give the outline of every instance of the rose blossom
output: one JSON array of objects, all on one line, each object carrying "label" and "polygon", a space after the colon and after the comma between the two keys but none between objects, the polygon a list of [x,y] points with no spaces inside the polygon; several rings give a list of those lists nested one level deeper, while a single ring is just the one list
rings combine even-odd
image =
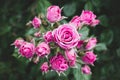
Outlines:
[{"label": "rose blossom", "polygon": [[83,46],[84,41],[83,40],[79,40],[77,46],[78,50],[79,49]]},{"label": "rose blossom", "polygon": [[91,74],[91,70],[89,66],[88,65],[84,65],[81,69],[82,73],[85,74]]},{"label": "rose blossom", "polygon": [[87,25],[90,25],[91,24],[94,19],[95,21],[96,15],[91,11],[87,10],[83,10],[80,16],[80,18],[82,22],[83,23]]},{"label": "rose blossom", "polygon": [[88,53],[87,51],[83,57],[82,56],[82,61],[86,63],[87,64],[92,64],[93,66],[93,64],[96,60],[96,56],[92,51],[88,51]]},{"label": "rose blossom", "polygon": [[15,45],[16,48],[20,48],[20,47],[24,42],[24,40],[22,39],[16,39],[12,45]]},{"label": "rose blossom", "polygon": [[39,18],[35,17],[34,18],[32,21],[32,25],[35,27],[33,28],[39,28],[41,23],[41,20]]},{"label": "rose blossom", "polygon": [[22,56],[27,58],[31,58],[34,54],[35,47],[34,44],[28,42],[24,42],[24,45],[23,43],[19,49],[19,52]]},{"label": "rose blossom", "polygon": [[53,41],[53,38],[52,33],[53,32],[49,31],[45,33],[47,34],[44,35],[44,40],[48,43]]},{"label": "rose blossom", "polygon": [[91,24],[92,27],[93,25],[93,27],[99,24],[100,22],[100,20],[96,19],[97,20],[93,20]]},{"label": "rose blossom", "polygon": [[75,28],[82,27],[81,23],[80,18],[79,16],[74,16],[70,22],[72,24],[75,26],[77,27]]},{"label": "rose blossom", "polygon": [[62,24],[64,25],[60,25],[57,29],[54,29],[52,33],[54,40],[61,48],[66,49],[70,49],[76,46],[80,38],[80,37],[75,27],[69,24]]},{"label": "rose blossom", "polygon": [[43,72],[47,73],[49,69],[48,62],[44,62],[41,66],[40,68],[42,72]]},{"label": "rose blossom", "polygon": [[95,47],[97,43],[97,39],[95,38],[90,38],[88,41],[88,42],[85,47],[87,50],[90,50]]},{"label": "rose blossom", "polygon": [[61,20],[61,8],[60,10],[59,6],[57,6],[53,5],[53,6],[48,7],[47,12],[47,18],[49,22],[53,23]]},{"label": "rose blossom", "polygon": [[50,48],[48,44],[44,42],[43,42],[39,44],[38,45],[36,48],[36,53],[39,57],[43,57],[50,54]]},{"label": "rose blossom", "polygon": [[67,50],[65,51],[65,55],[68,61],[70,66],[72,67],[75,66],[76,60],[76,53],[74,49],[70,49],[72,50]]},{"label": "rose blossom", "polygon": [[67,61],[61,53],[56,54],[58,55],[52,57],[50,60],[51,68],[56,71],[58,72],[62,72],[67,70],[68,68],[68,66]]},{"label": "rose blossom", "polygon": [[40,32],[35,32],[34,35],[36,37],[40,37],[41,36]]}]

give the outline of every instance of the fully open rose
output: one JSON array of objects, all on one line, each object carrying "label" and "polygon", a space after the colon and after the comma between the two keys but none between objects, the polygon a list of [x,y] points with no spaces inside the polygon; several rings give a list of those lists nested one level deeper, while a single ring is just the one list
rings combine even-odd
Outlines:
[{"label": "fully open rose", "polygon": [[62,48],[65,49],[69,49],[75,47],[77,45],[80,38],[80,37],[75,27],[69,24],[65,24],[61,25],[56,29],[52,32],[55,42]]}]

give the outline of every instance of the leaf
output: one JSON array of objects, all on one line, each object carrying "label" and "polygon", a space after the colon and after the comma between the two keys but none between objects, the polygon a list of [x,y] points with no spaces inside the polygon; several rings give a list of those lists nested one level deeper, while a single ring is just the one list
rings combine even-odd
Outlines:
[{"label": "leaf", "polygon": [[98,43],[95,48],[95,50],[99,51],[103,51],[107,50],[107,48],[105,44],[103,43]]},{"label": "leaf", "polygon": [[79,67],[77,69],[73,69],[73,73],[75,80],[82,80],[82,77],[81,79],[82,75],[80,71],[81,65],[80,64],[76,65]]},{"label": "leaf", "polygon": [[38,4],[37,9],[37,13],[42,13],[46,14],[46,12],[47,8],[51,5],[47,0],[40,0],[36,3]]},{"label": "leaf", "polygon": [[113,40],[113,31],[111,30],[105,30],[100,36],[100,41],[106,44],[107,45],[111,44],[111,43]]},{"label": "leaf", "polygon": [[82,34],[81,39],[82,40],[86,39],[89,34],[89,28],[84,26],[83,28],[78,31],[80,35],[81,34]]},{"label": "leaf", "polygon": [[108,27],[109,25],[108,21],[108,17],[106,15],[102,15],[97,18],[100,20],[100,24],[105,27]]},{"label": "leaf", "polygon": [[100,0],[91,0],[94,6],[96,6],[98,8],[102,6],[103,4],[102,5]]},{"label": "leaf", "polygon": [[76,11],[76,5],[78,5],[74,2],[75,3],[70,3],[65,5],[64,4],[63,11],[66,16],[72,16]]},{"label": "leaf", "polygon": [[75,80],[90,80],[91,75],[86,75],[82,73],[81,69],[81,65],[79,64],[77,64],[78,68],[77,69],[73,69],[73,73]]},{"label": "leaf", "polygon": [[117,56],[120,57],[120,47],[115,51],[117,52]]},{"label": "leaf", "polygon": [[37,30],[33,28],[31,28],[28,30],[27,31],[25,35],[33,35]]},{"label": "leaf", "polygon": [[93,10],[93,6],[91,2],[90,1],[86,3],[84,7],[85,10],[91,10],[92,11]]},{"label": "leaf", "polygon": [[1,27],[0,30],[0,35],[3,35],[9,32],[10,32],[11,28],[10,26],[4,26],[6,27]]}]

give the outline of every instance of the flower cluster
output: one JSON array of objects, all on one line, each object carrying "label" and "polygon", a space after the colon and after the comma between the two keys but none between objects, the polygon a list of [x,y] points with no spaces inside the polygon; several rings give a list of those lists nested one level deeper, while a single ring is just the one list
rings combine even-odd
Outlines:
[{"label": "flower cluster", "polygon": [[[45,26],[43,22],[45,22],[45,19],[35,16],[33,20],[29,23],[30,25],[31,23],[35,30],[36,28],[37,30],[38,31],[34,33],[32,39],[33,41],[26,41],[22,39],[16,39],[13,44],[18,49],[19,55],[28,59],[32,59],[34,63],[37,63],[44,58],[44,61],[46,58],[46,61],[42,64],[41,65],[40,70],[45,73],[52,70],[56,71],[58,73],[62,73],[68,69],[68,68],[77,66],[77,62],[78,64],[80,60],[81,61],[83,62],[79,64],[84,67],[81,67],[81,70],[83,74],[91,74],[91,70],[89,66],[93,66],[95,61],[96,61],[97,55],[94,54],[94,49],[97,43],[97,39],[95,37],[91,37],[86,39],[81,39],[82,36],[84,36],[80,33],[79,33],[82,28],[86,26],[95,27],[100,22],[97,18],[96,20],[96,15],[91,11],[87,10],[83,10],[80,16],[74,16],[71,20],[70,22],[62,24],[61,22],[64,18],[61,15],[61,13],[62,9],[58,6],[54,5],[49,7],[48,7],[46,16],[47,20],[46,23],[49,25]],[[44,30],[44,31],[41,30],[45,29]],[[79,68],[78,66],[77,68]]]}]

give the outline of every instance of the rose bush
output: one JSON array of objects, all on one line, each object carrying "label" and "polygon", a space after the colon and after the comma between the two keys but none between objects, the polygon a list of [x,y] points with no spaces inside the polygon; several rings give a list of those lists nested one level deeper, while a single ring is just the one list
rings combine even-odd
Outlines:
[{"label": "rose bush", "polygon": [[[60,7],[55,5],[48,7],[46,17],[39,17],[41,18],[36,17],[35,16],[31,23],[36,31],[29,37],[29,42],[22,39],[17,39],[13,44],[14,46],[18,48],[19,54],[20,55],[27,58],[31,59],[34,63],[39,64],[40,61],[43,60],[43,62],[41,66],[40,65],[40,69],[43,73],[47,73],[52,70],[57,72],[59,74],[66,72],[69,68],[77,68],[81,69],[81,72],[85,74],[91,74],[91,70],[89,66],[91,65],[93,66],[97,58],[97,55],[94,54],[94,49],[97,44],[97,39],[92,37],[90,37],[82,38],[86,36],[85,35],[84,33],[81,33],[82,29],[89,25],[90,26],[95,26],[100,22],[98,21],[100,20],[96,19],[96,15],[91,11],[87,10],[83,10],[80,16],[74,16],[69,23],[64,23],[63,25],[60,21],[64,20],[63,19],[61,15],[61,10],[63,10],[59,8]],[[84,67],[79,67],[78,64],[82,66]],[[47,25],[47,24],[49,24],[51,25]],[[44,27],[46,25],[48,26]],[[47,17],[47,21],[46,19]]]}]

